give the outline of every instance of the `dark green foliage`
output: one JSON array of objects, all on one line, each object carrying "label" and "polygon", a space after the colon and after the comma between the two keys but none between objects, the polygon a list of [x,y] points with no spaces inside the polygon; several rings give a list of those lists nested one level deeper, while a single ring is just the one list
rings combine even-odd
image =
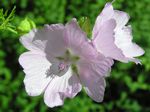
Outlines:
[{"label": "dark green foliage", "polygon": [[[42,96],[36,97],[30,97],[26,94],[23,82],[24,75],[21,68],[18,63],[18,58],[21,53],[25,51],[23,47],[19,42],[19,37],[16,35],[7,31],[0,31],[0,112],[47,112],[45,111],[54,112],[150,112],[150,61],[150,0],[116,0],[113,5],[118,9],[125,11],[129,13],[131,17],[130,23],[133,28],[134,41],[144,48],[146,52],[144,56],[140,58],[143,65],[136,65],[132,63],[125,64],[118,62],[114,65],[112,71],[111,76],[107,78],[107,86],[103,103],[96,103],[91,100],[83,91],[76,97],[72,100],[66,100],[64,106],[51,109],[46,106],[43,102]],[[84,16],[89,18],[93,26],[96,17],[100,12],[108,0],[0,0],[0,8],[9,9],[9,10],[16,6],[16,14],[15,18],[12,23],[17,26],[25,17],[29,17],[35,22],[38,27],[40,27],[46,23],[52,24],[60,22],[64,23],[74,17],[78,19]]]}]

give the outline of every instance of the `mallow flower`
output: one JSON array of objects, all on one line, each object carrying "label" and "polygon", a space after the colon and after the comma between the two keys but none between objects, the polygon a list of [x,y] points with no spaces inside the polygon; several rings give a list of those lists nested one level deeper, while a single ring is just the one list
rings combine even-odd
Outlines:
[{"label": "mallow flower", "polygon": [[117,10],[114,10],[112,5],[111,3],[107,3],[104,8],[100,14],[97,18],[93,29],[92,36],[92,43],[97,50],[105,56],[123,62],[127,62],[132,61],[136,63],[140,63],[140,61],[134,57],[140,56],[144,54],[144,50],[135,43],[132,42],[132,30],[130,25],[126,25],[130,17],[129,16],[126,12],[121,11]]},{"label": "mallow flower", "polygon": [[71,98],[76,97],[77,93],[81,91],[82,86],[84,87],[85,91],[94,101],[99,102],[103,101],[104,92],[106,84],[105,83],[105,78],[109,73],[114,60],[107,58],[100,53],[98,53],[95,49],[89,42],[86,35],[80,28],[75,18],[70,21],[67,25],[59,24],[45,25],[45,27],[41,29],[34,29],[30,32],[20,38],[20,41],[28,51],[22,54],[19,58],[19,62],[23,68],[26,75],[25,76],[24,81],[26,92],[31,96],[36,96],[44,94],[44,102],[50,107],[58,106],[63,104],[65,98]]}]

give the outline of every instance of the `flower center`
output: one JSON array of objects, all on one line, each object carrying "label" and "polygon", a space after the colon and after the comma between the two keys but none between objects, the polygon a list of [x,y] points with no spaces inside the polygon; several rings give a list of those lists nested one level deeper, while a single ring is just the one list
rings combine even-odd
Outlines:
[{"label": "flower center", "polygon": [[61,76],[65,74],[68,70],[68,69],[70,66],[73,72],[77,72],[76,62],[80,59],[78,56],[72,55],[69,51],[68,49],[67,51],[66,51],[64,56],[56,57],[57,60],[58,58],[58,62],[52,64],[49,71],[49,75],[54,75]]},{"label": "flower center", "polygon": [[59,63],[58,67],[60,72],[61,71],[62,71],[66,69],[67,67],[68,69],[68,65],[63,62],[61,62],[62,63]]},{"label": "flower center", "polygon": [[50,70],[49,68],[47,75],[49,76],[53,76],[52,77],[56,75],[59,76],[60,76],[64,75],[67,71],[70,65],[68,63],[62,62],[56,62],[58,63],[54,63],[50,66]]},{"label": "flower center", "polygon": [[68,62],[74,64],[81,58],[78,56],[74,55],[68,50],[67,49],[64,56],[55,57],[60,61]]}]

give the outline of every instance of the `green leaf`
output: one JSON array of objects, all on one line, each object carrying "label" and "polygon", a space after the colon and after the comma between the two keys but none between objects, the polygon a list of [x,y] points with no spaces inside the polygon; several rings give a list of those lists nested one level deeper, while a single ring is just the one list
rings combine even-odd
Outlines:
[{"label": "green leaf", "polygon": [[14,18],[15,11],[16,7],[14,5],[14,7],[9,15],[8,14],[8,10],[4,12],[3,9],[0,9],[0,30],[8,30],[14,33],[18,33],[15,31],[15,26],[11,25],[11,22]]}]

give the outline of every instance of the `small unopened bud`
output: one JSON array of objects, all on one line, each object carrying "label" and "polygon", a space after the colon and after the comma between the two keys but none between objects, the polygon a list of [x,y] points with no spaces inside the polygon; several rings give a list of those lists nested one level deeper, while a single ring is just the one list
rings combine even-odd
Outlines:
[{"label": "small unopened bud", "polygon": [[30,19],[29,18],[25,18],[23,21],[22,20],[20,24],[17,28],[18,31],[21,35],[27,33],[32,29],[37,27],[36,26],[34,22]]}]

